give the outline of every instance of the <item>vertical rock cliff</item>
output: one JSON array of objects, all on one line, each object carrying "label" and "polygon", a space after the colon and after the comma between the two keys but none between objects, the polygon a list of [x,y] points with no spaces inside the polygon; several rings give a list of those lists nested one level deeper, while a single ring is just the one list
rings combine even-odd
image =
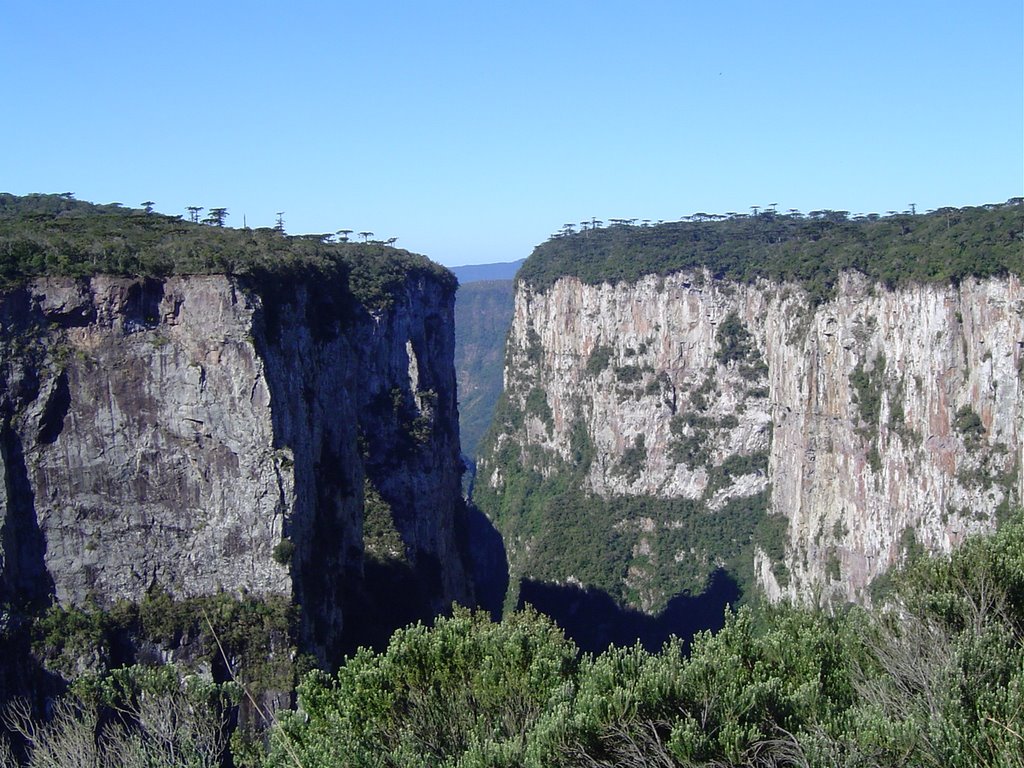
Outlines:
[{"label": "vertical rock cliff", "polygon": [[378,309],[364,307],[341,278],[287,276],[234,278],[216,274],[143,279],[112,277],[34,279],[0,297],[0,458],[5,483],[0,498],[0,601],[17,604],[52,599],[64,604],[137,600],[151,590],[165,590],[179,598],[218,592],[288,596],[301,606],[305,645],[327,659],[359,633],[376,595],[370,571],[383,569],[405,586],[408,612],[438,611],[471,597],[456,539],[461,473],[453,365],[453,283],[411,271]]},{"label": "vertical rock cliff", "polygon": [[505,372],[505,398],[479,466],[477,498],[505,535],[513,578],[597,586],[633,607],[656,613],[681,589],[698,593],[714,568],[727,567],[747,589],[755,584],[772,599],[869,601],[871,583],[915,549],[946,553],[971,532],[991,529],[1024,491],[1024,294],[1019,277],[962,280],[959,284],[911,284],[891,290],[854,272],[844,272],[831,299],[817,302],[796,282],[715,280],[703,269],[590,285],[566,276],[540,288],[519,282]]}]

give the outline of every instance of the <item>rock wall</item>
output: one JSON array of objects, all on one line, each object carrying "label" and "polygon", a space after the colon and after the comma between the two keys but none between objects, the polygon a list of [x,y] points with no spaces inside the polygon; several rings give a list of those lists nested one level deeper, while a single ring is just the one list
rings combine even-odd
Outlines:
[{"label": "rock wall", "polygon": [[156,587],[180,597],[218,592],[289,595],[303,607],[304,627],[311,649],[328,656],[345,628],[344,606],[361,590],[372,547],[364,546],[364,502],[368,495],[381,502],[400,543],[389,557],[429,582],[422,594],[438,610],[471,596],[456,546],[455,521],[461,495],[453,355],[452,290],[425,278],[410,278],[387,309],[369,313],[340,281],[285,280],[254,282],[213,275],[146,279],[105,277],[39,280],[0,297],[0,459],[5,482],[0,498],[2,549],[1,599],[10,603],[54,599],[65,604],[137,599]]},{"label": "rock wall", "polygon": [[[570,459],[581,428],[595,449],[583,484],[598,497],[693,498],[710,517],[732,500],[768,494],[767,523],[755,534],[751,554],[758,584],[771,599],[870,601],[870,583],[916,548],[945,553],[974,531],[989,530],[1024,490],[1024,291],[1019,278],[964,281],[960,286],[917,285],[890,291],[851,273],[843,275],[835,299],[813,307],[799,286],[763,282],[753,285],[714,281],[705,273],[680,273],[666,277],[648,276],[635,283],[588,285],[567,277],[541,292],[519,283],[505,373],[506,398],[522,418],[496,427],[478,480],[500,497],[509,467],[496,457],[515,445],[519,461],[545,475],[558,461]],[[652,541],[684,520],[619,521],[640,531],[632,552],[636,563],[649,558]],[[532,541],[522,537],[507,542],[514,575]],[[662,570],[694,554],[682,545]]]}]

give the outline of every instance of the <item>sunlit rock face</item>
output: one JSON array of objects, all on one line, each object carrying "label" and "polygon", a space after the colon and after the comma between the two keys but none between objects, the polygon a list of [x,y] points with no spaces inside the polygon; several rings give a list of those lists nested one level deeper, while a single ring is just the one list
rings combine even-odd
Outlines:
[{"label": "sunlit rock face", "polygon": [[262,283],[212,275],[145,279],[105,277],[39,280],[0,297],[0,455],[5,481],[0,497],[2,533],[2,599],[15,601],[52,596],[62,603],[136,601],[152,588],[186,596],[220,592],[290,595],[302,607],[311,644],[322,649],[335,641],[344,626],[342,605],[364,579],[364,501],[368,493],[380,501],[401,541],[392,556],[429,581],[430,600],[439,611],[470,594],[454,536],[461,475],[453,363],[453,289],[425,278],[410,279],[387,309],[371,312],[361,307],[343,285],[297,279]]},{"label": "sunlit rock face", "polygon": [[[754,538],[752,565],[758,587],[772,599],[870,601],[870,583],[916,549],[947,553],[970,533],[992,529],[999,515],[1020,501],[1024,480],[1024,292],[1019,278],[966,280],[957,286],[921,285],[889,290],[850,272],[842,276],[834,298],[814,306],[800,286],[765,282],[750,285],[715,281],[706,273],[682,273],[630,283],[589,285],[564,277],[542,291],[519,284],[504,376],[509,405],[523,415],[521,422],[499,429],[481,462],[479,480],[500,496],[505,485],[510,444],[522,463],[547,473],[558,458],[569,462],[582,437],[594,450],[583,484],[601,497],[643,496],[700,500],[703,514],[713,515],[732,499],[769,493],[766,511],[785,534],[774,548]],[[620,520],[640,532],[629,577],[641,581],[657,536],[682,521]],[[513,575],[531,546],[529,535],[508,540]],[[662,558],[659,569],[672,569],[672,558]],[[676,563],[692,554],[680,546]]]}]

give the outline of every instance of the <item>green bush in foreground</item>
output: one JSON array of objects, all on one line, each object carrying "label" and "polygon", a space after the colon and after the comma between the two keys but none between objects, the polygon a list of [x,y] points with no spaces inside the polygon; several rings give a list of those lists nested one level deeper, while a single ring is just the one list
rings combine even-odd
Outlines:
[{"label": "green bush in foreground", "polygon": [[[314,671],[299,684],[299,709],[284,714],[272,729],[268,756],[252,750],[234,764],[277,768],[376,767],[621,766],[757,766],[1013,768],[1024,767],[1024,516],[1017,514],[992,537],[969,540],[952,558],[921,559],[893,578],[892,600],[885,609],[851,609],[840,616],[791,607],[744,607],[729,616],[721,632],[700,634],[689,648],[674,640],[656,654],[634,646],[583,656],[550,620],[530,610],[514,613],[500,623],[462,609],[428,627],[417,625],[398,631],[382,654],[360,649],[334,676]],[[176,672],[119,671],[75,685],[81,701],[59,705],[57,719],[47,727],[21,721],[37,737],[30,745],[31,765],[214,765],[224,747],[223,726],[236,689],[180,682]],[[103,762],[121,744],[132,755],[154,755],[150,762]],[[97,718],[96,707],[113,708],[114,719]],[[59,757],[87,753],[98,758],[84,762]],[[172,715],[182,728],[159,729]],[[14,765],[1,746],[0,766]]]},{"label": "green bush in foreground", "polygon": [[722,632],[697,636],[687,655],[679,642],[671,642],[655,655],[638,648],[613,648],[595,657],[577,658],[574,648],[546,618],[527,610],[495,625],[483,615],[461,611],[430,629],[418,625],[398,632],[384,654],[361,651],[333,677],[314,673],[299,687],[299,711],[287,717],[275,734],[270,766],[318,766],[732,766],[1024,766],[1024,523],[1019,516],[991,538],[972,540],[950,559],[923,559],[898,577],[894,601],[886,611],[854,609],[838,617],[798,608],[743,608],[729,617]]},{"label": "green bush in foreground", "polygon": [[450,618],[439,619],[433,629],[418,624],[396,632],[385,652],[378,654],[362,649],[333,676],[313,672],[299,685],[300,711],[284,718],[275,739],[269,764],[315,766],[365,766],[522,765],[539,721],[551,707],[566,702],[575,673],[576,650],[551,621],[533,612],[518,613],[497,625],[484,614],[459,610]]},{"label": "green bush in foreground", "polygon": [[[104,676],[85,675],[76,682],[72,694],[55,703],[49,721],[37,722],[25,702],[15,700],[3,714],[4,725],[24,743],[30,768],[218,768],[228,747],[228,711],[238,702],[241,692],[235,683],[215,684],[196,676],[184,675],[172,665],[157,668],[125,667]],[[18,764],[8,743],[0,738],[0,768],[15,768]]]}]

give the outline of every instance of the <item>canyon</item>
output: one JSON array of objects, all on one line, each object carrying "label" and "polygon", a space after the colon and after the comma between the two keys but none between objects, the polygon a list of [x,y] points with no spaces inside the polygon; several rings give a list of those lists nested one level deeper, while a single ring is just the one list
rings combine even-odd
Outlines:
[{"label": "canyon", "polygon": [[[1024,295],[1019,240],[1020,203],[857,224],[841,216],[749,218],[589,230],[552,239],[521,266],[504,341],[512,282],[482,282],[464,294],[460,355],[471,438],[471,459],[461,455],[456,369],[455,277],[426,259],[378,244],[333,243],[266,230],[226,230],[43,195],[9,203],[30,213],[0,220],[0,244],[11,258],[0,303],[0,619],[0,630],[28,655],[31,632],[44,632],[43,646],[86,617],[122,616],[102,630],[110,662],[133,663],[142,651],[173,661],[196,655],[209,597],[277,610],[267,646],[246,638],[236,656],[289,658],[266,690],[286,698],[294,660],[331,669],[361,645],[382,647],[396,627],[446,614],[455,602],[500,612],[532,603],[561,621],[585,649],[643,641],[654,648],[666,637],[721,625],[724,605],[758,599],[825,606],[879,601],[891,571],[922,552],[949,553],[974,533],[991,531],[1020,505],[1024,484]],[[503,347],[504,389],[485,432]],[[130,232],[130,252],[96,248]],[[0,675],[30,688],[10,660]],[[174,630],[153,638],[154,611]]]}]

